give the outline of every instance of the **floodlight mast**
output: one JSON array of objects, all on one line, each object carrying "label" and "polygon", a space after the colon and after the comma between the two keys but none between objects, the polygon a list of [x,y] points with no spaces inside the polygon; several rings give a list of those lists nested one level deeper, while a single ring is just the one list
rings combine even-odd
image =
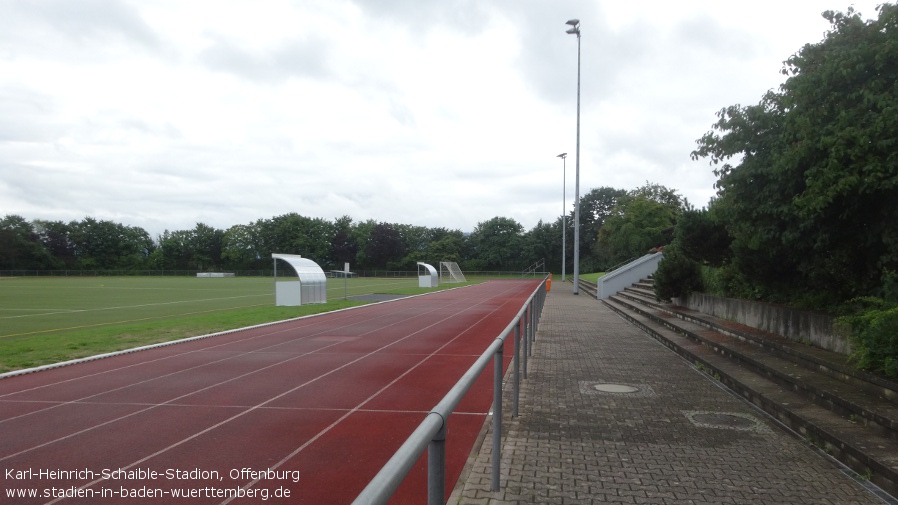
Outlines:
[{"label": "floodlight mast", "polygon": [[580,219],[579,190],[579,176],[580,128],[580,69],[581,63],[580,52],[580,40],[581,36],[580,27],[580,21],[577,19],[571,19],[565,23],[571,26],[565,33],[577,35],[578,47],[577,84],[577,121],[576,144],[576,172],[575,195],[574,239],[574,247],[573,294],[579,295],[579,245],[580,241],[579,237]]},{"label": "floodlight mast", "polygon": [[562,228],[563,240],[562,263],[562,282],[566,281],[566,159],[567,153],[562,153],[556,156],[563,160],[563,197]]}]

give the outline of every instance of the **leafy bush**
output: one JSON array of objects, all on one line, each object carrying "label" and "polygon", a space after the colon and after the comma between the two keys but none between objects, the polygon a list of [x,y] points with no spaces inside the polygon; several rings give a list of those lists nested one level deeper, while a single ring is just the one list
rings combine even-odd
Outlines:
[{"label": "leafy bush", "polygon": [[732,251],[730,247],[732,240],[724,225],[718,220],[706,209],[690,209],[683,212],[677,219],[675,232],[676,240],[680,247],[687,256],[706,265],[721,267],[730,261],[732,257]]},{"label": "leafy bush", "polygon": [[690,259],[676,248],[666,248],[662,259],[654,276],[654,287],[655,295],[658,300],[669,300],[675,297],[682,297],[693,291],[701,291],[703,286],[699,263]]},{"label": "leafy bush", "polygon": [[881,373],[894,379],[898,379],[898,307],[884,308],[887,304],[882,300],[867,298],[852,301],[856,307],[862,307],[858,314],[843,316],[837,319],[837,324],[849,330],[853,350],[851,358],[858,368]]},{"label": "leafy bush", "polygon": [[892,270],[884,269],[881,278],[881,292],[884,299],[890,302],[898,303],[898,272]]}]

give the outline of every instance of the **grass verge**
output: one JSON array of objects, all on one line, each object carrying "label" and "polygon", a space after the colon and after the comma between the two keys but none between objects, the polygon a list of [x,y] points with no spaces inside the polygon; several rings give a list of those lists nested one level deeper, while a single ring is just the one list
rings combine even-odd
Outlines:
[{"label": "grass verge", "polygon": [[0,373],[70,360],[157,343],[167,342],[180,339],[342,309],[367,304],[363,302],[348,300],[337,300],[322,304],[313,304],[296,307],[277,307],[265,306],[235,309],[197,315],[174,317],[170,319],[112,325],[57,334],[32,335],[26,338],[12,338],[0,340]]},{"label": "grass verge", "polygon": [[88,279],[5,279],[0,297],[0,373],[70,360],[137,347],[363,305],[371,302],[352,300],[351,297],[363,294],[418,295],[477,283],[484,279],[459,284],[444,284],[436,288],[420,288],[416,286],[417,279],[354,279],[347,283],[345,293],[350,299],[344,299],[344,286],[340,281],[332,281],[328,291],[328,303],[297,306],[272,306],[271,279],[206,279],[176,278],[103,277]]}]

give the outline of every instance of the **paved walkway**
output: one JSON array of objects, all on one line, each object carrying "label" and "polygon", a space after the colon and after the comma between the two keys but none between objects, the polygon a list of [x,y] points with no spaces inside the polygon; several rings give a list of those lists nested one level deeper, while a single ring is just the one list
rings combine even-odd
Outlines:
[{"label": "paved walkway", "polygon": [[470,474],[454,490],[450,503],[494,505],[505,504],[877,504],[886,503],[840,467],[739,398],[733,396],[704,374],[588,296],[573,296],[570,284],[555,285],[547,300],[530,363],[529,377],[521,384],[520,417],[511,420],[510,394],[506,394],[501,490],[490,492],[492,432],[486,434],[478,455],[472,455]]}]

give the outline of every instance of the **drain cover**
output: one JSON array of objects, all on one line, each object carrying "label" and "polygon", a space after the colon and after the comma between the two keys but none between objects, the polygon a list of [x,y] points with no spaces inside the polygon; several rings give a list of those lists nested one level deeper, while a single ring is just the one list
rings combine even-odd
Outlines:
[{"label": "drain cover", "polygon": [[633,393],[639,391],[639,388],[632,386],[620,384],[601,383],[593,385],[594,389],[598,391],[612,393]]},{"label": "drain cover", "polygon": [[751,431],[765,431],[766,426],[762,424],[759,420],[750,415],[739,413],[714,412],[702,411],[683,411],[687,418],[696,426],[708,428],[727,429]]},{"label": "drain cover", "polygon": [[697,414],[693,416],[693,420],[698,423],[702,424],[739,429],[745,429],[754,425],[755,423],[748,419],[729,414],[714,413],[712,414]]}]

